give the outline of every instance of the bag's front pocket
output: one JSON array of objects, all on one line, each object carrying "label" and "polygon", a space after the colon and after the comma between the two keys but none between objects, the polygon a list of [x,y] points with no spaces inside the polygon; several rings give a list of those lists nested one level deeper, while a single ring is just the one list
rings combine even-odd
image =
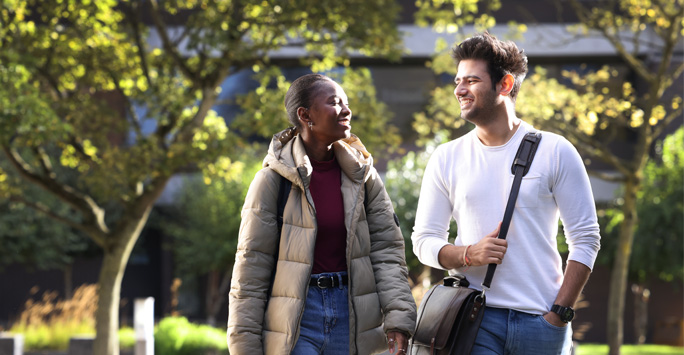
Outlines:
[{"label": "bag's front pocket", "polygon": [[[484,299],[480,291],[463,287],[455,287],[438,285],[432,288],[424,297],[418,310],[418,315],[415,332],[411,342],[412,346],[409,354],[423,354],[425,349],[431,349],[440,354],[445,353],[468,353],[472,346],[483,315]],[[475,302],[479,302],[475,308],[473,306]],[[470,318],[471,314],[474,318]]]}]

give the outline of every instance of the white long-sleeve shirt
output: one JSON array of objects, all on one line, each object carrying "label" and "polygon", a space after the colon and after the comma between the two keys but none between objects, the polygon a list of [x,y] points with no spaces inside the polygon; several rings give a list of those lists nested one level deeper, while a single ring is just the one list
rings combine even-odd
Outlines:
[{"label": "white long-sleeve shirt", "polygon": [[[562,260],[557,248],[557,236],[559,216],[562,222],[569,251],[568,260],[578,261],[592,269],[600,246],[600,237],[594,201],[588,176],[578,152],[564,137],[548,132],[544,132],[529,172],[523,179],[507,237],[508,249],[494,276],[490,289],[487,293],[487,306],[512,309],[533,314],[542,314],[548,312],[556,297],[563,279]],[[457,224],[458,232],[454,245],[473,245],[495,229],[503,217],[513,181],[511,166],[519,146],[525,134],[533,128],[523,121],[512,138],[503,146],[485,146],[477,137],[474,130],[460,138],[439,146],[431,156],[424,174],[412,239],[414,252],[422,263],[440,269],[445,269],[438,263],[438,253],[448,242],[448,228],[452,216]],[[487,269],[487,265],[449,271],[464,273],[473,287],[480,289]]]}]

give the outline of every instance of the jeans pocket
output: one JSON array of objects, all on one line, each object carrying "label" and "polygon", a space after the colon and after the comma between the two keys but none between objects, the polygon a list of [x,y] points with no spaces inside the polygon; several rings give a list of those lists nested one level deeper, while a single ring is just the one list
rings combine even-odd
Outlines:
[{"label": "jeans pocket", "polygon": [[552,324],[547,321],[544,317],[543,315],[538,316],[543,326],[550,329],[560,332],[565,332],[570,325],[569,323],[564,326],[560,327]]}]

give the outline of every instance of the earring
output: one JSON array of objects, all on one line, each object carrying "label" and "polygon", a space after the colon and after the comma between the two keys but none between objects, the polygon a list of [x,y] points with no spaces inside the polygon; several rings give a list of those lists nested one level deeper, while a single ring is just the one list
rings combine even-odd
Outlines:
[{"label": "earring", "polygon": [[311,128],[312,128],[313,124],[313,122],[311,121],[308,122],[308,127]]}]

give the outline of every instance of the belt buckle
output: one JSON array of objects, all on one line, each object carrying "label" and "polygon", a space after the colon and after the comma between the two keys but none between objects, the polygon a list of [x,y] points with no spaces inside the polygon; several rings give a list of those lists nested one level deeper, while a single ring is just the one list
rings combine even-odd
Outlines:
[{"label": "belt buckle", "polygon": [[[322,280],[330,279],[332,284],[334,283],[332,279],[332,277],[326,277],[322,276],[317,279],[317,286],[322,289],[326,288],[330,288],[325,285],[322,284]],[[334,286],[335,285],[331,285],[330,287]]]}]

